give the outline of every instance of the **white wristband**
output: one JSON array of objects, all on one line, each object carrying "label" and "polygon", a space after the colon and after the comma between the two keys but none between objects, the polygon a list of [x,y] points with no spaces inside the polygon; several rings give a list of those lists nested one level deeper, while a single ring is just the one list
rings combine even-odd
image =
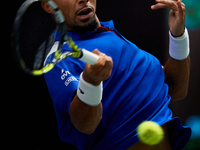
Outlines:
[{"label": "white wristband", "polygon": [[102,81],[100,84],[101,85],[95,86],[85,81],[84,80],[82,77],[82,72],[80,76],[79,85],[77,91],[77,95],[82,102],[86,103],[86,104],[91,106],[95,106],[99,105],[102,99],[103,87]]},{"label": "white wristband", "polygon": [[183,35],[179,37],[173,37],[169,31],[169,53],[171,57],[177,60],[181,60],[186,59],[189,55],[190,51],[189,44],[189,35],[187,30],[185,27],[185,31]]}]

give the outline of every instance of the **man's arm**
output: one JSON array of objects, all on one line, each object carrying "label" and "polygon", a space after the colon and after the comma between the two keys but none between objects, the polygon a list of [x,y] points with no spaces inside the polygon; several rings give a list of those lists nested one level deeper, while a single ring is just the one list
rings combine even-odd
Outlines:
[{"label": "man's arm", "polygon": [[166,82],[169,86],[169,95],[171,96],[172,100],[179,100],[184,99],[187,95],[189,81],[190,65],[190,58],[189,55],[186,59],[182,60],[176,60],[171,57],[170,56],[167,62],[164,67],[165,77]]},{"label": "man's arm", "polygon": [[[74,126],[81,132],[86,134],[90,134],[94,132],[94,131],[100,122],[102,117],[103,109],[101,101],[97,106],[91,106],[83,102],[83,101],[87,101],[87,99],[83,100],[82,100],[76,95],[70,105],[69,114],[70,114],[70,118]],[[99,59],[97,63],[93,65],[86,64],[85,68],[82,75],[82,79],[86,82],[92,85],[96,88],[95,86],[99,86],[100,85],[102,81],[107,80],[110,76],[112,72],[113,63],[111,57],[105,56],[107,55],[100,53],[97,49],[92,52],[98,55],[99,55]]]},{"label": "man's arm", "polygon": [[[169,86],[169,95],[171,96],[172,100],[179,100],[185,98],[187,94],[188,86],[189,82],[190,64],[190,58],[189,56],[186,58],[182,60],[177,60],[173,58],[170,56],[167,62],[164,67],[164,70],[166,78],[166,82]],[[151,9],[156,10],[162,8],[166,8],[171,9],[169,15],[169,22],[168,20],[171,35],[175,38],[183,35],[185,31],[185,4],[180,1],[182,0],[156,0],[157,4],[151,6]]]},{"label": "man's arm", "polygon": [[102,105],[102,103],[101,102],[98,106],[92,107],[94,106],[90,106],[82,102],[77,95],[76,95],[70,105],[70,117],[73,124],[80,132],[87,134],[92,134],[100,122],[102,117],[103,110]]}]

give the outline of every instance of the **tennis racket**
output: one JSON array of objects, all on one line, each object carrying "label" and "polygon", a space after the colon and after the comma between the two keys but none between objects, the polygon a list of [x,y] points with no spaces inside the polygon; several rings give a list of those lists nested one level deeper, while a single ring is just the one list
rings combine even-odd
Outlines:
[{"label": "tennis racket", "polygon": [[[53,69],[55,65],[64,59],[71,57],[74,57],[82,60],[92,65],[93,65],[99,60],[99,56],[84,49],[78,47],[67,33],[65,25],[65,20],[61,11],[55,3],[51,0],[26,0],[21,6],[18,11],[14,22],[13,31],[13,40],[14,56],[22,70],[31,75],[37,76],[48,72]],[[58,30],[60,34],[60,37],[57,49],[52,59],[49,63],[44,66],[44,62],[48,54],[53,46],[55,42],[55,38],[53,35],[54,30]],[[41,1],[45,1],[54,12],[50,14],[44,11],[41,5]],[[66,42],[71,49],[72,50],[68,51],[62,52],[62,48]]]}]

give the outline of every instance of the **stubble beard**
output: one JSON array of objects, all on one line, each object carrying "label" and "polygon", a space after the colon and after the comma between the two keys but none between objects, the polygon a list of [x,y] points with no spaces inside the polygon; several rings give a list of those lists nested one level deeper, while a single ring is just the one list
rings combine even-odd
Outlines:
[{"label": "stubble beard", "polygon": [[84,25],[80,25],[76,24],[72,26],[74,27],[70,27],[74,30],[73,31],[83,34],[87,32],[88,31],[92,31],[96,29],[98,24],[95,15],[89,23],[89,19],[83,20],[82,21],[83,24],[86,24]]}]

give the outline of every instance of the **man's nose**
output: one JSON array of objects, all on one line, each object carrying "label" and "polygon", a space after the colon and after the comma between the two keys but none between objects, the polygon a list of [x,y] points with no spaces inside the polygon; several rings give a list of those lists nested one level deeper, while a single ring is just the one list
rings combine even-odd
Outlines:
[{"label": "man's nose", "polygon": [[79,4],[86,3],[90,0],[79,0],[78,2]]}]

